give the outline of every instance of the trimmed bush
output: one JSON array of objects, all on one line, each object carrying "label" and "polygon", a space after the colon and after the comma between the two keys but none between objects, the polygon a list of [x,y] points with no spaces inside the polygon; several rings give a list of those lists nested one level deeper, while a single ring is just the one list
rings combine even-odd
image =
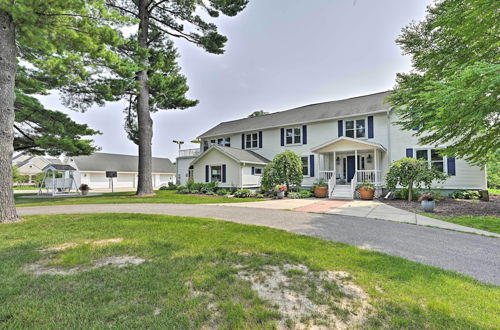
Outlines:
[{"label": "trimmed bush", "polygon": [[247,198],[255,195],[255,193],[248,189],[239,189],[234,193],[234,197],[241,198]]},{"label": "trimmed bush", "polygon": [[463,190],[459,191],[455,191],[449,195],[455,199],[478,199],[480,198],[480,194],[478,191],[470,190],[468,191]]},{"label": "trimmed bush", "polygon": [[216,195],[222,196],[229,195],[230,192],[226,189],[222,188],[223,189],[218,189],[216,193],[218,194]]}]

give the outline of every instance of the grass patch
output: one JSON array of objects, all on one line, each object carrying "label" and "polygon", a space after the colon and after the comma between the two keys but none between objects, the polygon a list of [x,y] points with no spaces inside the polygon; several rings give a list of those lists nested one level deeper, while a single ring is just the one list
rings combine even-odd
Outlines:
[{"label": "grass patch", "polygon": [[500,217],[486,216],[470,216],[470,215],[450,217],[439,216],[431,213],[425,213],[424,215],[435,218],[440,220],[457,224],[487,231],[500,234]]},{"label": "grass patch", "polygon": [[[196,329],[201,327],[214,328],[274,328],[279,319],[275,306],[257,296],[248,282],[239,278],[237,265],[258,269],[268,265],[303,264],[313,271],[345,271],[368,295],[373,311],[361,328],[402,328],[425,329],[450,328],[496,328],[500,322],[500,288],[482,283],[459,274],[375,252],[273,229],[205,219],[156,215],[128,214],[87,214],[81,215],[32,216],[19,223],[0,225],[0,328],[141,328]],[[85,264],[90,260],[122,255],[136,256],[146,260],[143,264],[123,268],[104,267],[66,276],[42,275],[37,277],[23,271],[23,267],[47,258],[47,252],[61,267]],[[105,245],[87,243],[122,237],[121,242]],[[69,246],[68,248],[46,252],[48,247]],[[300,272],[294,271],[290,276],[300,276]],[[332,286],[331,290],[334,294],[338,289]]]},{"label": "grass patch", "polygon": [[59,205],[90,204],[110,204],[133,203],[163,203],[186,204],[224,203],[251,202],[263,199],[241,198],[229,198],[221,196],[210,196],[183,194],[178,194],[174,191],[156,191],[155,196],[141,197],[135,196],[135,192],[127,192],[105,193],[96,196],[76,197],[33,198],[26,198],[30,194],[15,195],[16,206],[36,206]]},{"label": "grass patch", "polygon": [[36,186],[15,186],[14,185],[13,190],[37,190],[40,189]]}]

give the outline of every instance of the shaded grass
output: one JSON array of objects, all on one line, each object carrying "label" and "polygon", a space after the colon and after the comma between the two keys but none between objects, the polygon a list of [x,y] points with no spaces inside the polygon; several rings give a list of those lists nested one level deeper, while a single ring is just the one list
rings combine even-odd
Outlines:
[{"label": "shaded grass", "polygon": [[29,185],[31,186],[15,186],[14,185],[13,190],[36,190],[40,189],[36,186],[35,186]]},{"label": "shaded grass", "polygon": [[493,195],[500,195],[500,189],[498,189],[488,188],[489,193]]},{"label": "shaded grass", "polygon": [[262,201],[262,199],[242,198],[229,198],[221,196],[210,196],[183,194],[179,194],[174,191],[156,191],[155,196],[141,197],[135,196],[135,192],[102,193],[101,195],[81,197],[65,197],[43,198],[29,198],[30,194],[20,194],[15,196],[16,206],[36,206],[59,205],[90,204],[109,204],[132,203],[164,203],[187,204],[223,203],[232,203],[243,202]]},{"label": "shaded grass", "polygon": [[500,217],[486,216],[473,216],[469,215],[461,216],[449,217],[439,216],[435,214],[429,213],[425,213],[424,215],[445,221],[465,226],[500,234]]},{"label": "shaded grass", "polygon": [[[237,278],[235,264],[257,267],[267,264],[302,263],[314,270],[346,270],[368,294],[374,311],[362,328],[410,328],[414,329],[461,328],[496,328],[500,322],[500,287],[484,284],[462,275],[375,252],[273,229],[205,219],[156,215],[128,214],[89,214],[83,215],[32,216],[19,223],[0,225],[0,328],[144,328],[195,329],[204,326],[230,329],[245,328],[274,328],[279,317],[274,307],[256,296],[248,283]],[[39,249],[71,242],[82,244],[75,248],[51,253],[60,266],[84,264],[93,259],[115,255],[135,255],[149,260],[143,264],[120,269],[107,267],[69,276],[35,276],[21,272],[23,266],[46,257]],[[124,242],[102,246],[86,245],[82,242],[122,237]],[[200,294],[193,295],[192,289]]]}]

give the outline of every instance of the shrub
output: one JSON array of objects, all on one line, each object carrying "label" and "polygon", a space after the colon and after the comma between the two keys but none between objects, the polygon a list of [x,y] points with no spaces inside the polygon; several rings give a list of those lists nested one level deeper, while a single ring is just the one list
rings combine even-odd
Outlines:
[{"label": "shrub", "polygon": [[179,189],[177,192],[177,193],[182,194],[188,194],[192,192],[188,189],[186,188],[182,188],[184,189]]},{"label": "shrub", "polygon": [[299,199],[301,198],[299,192],[289,192],[288,195],[289,198],[294,199]]},{"label": "shrub", "polygon": [[218,186],[218,182],[208,182],[210,183],[201,184],[199,191],[204,194],[211,193],[215,193],[215,190],[216,192]]},{"label": "shrub", "polygon": [[[402,189],[395,191],[394,196],[397,199],[404,199],[408,200],[409,196],[408,195],[408,189],[406,188],[402,188]],[[412,196],[412,200],[416,200],[420,197],[420,193],[417,191],[413,191]]]},{"label": "shrub", "polygon": [[208,191],[204,194],[209,195],[216,195],[216,193],[212,191]]},{"label": "shrub", "polygon": [[315,182],[312,187],[312,190],[316,189],[314,188],[324,187],[328,187],[328,183],[322,178],[321,178]]},{"label": "shrub", "polygon": [[177,187],[176,185],[171,183],[170,181],[168,186],[162,186],[158,189],[160,190],[164,190],[162,191],[169,190],[176,190],[178,189],[178,185]]},{"label": "shrub", "polygon": [[419,189],[425,186],[428,190],[434,180],[441,182],[446,180],[448,176],[442,172],[434,168],[429,168],[427,162],[411,158],[403,158],[393,163],[386,175],[387,188],[391,191],[395,191],[397,186],[399,185],[407,189],[408,193],[408,200],[413,200],[413,189],[415,188]]},{"label": "shrub", "polygon": [[80,191],[87,191],[91,189],[87,184],[81,184],[79,188]]},{"label": "shrub", "polygon": [[216,193],[218,194],[216,195],[224,196],[229,194],[230,192],[226,189],[218,189]]},{"label": "shrub", "polygon": [[254,197],[259,198],[265,198],[264,194],[258,194]]},{"label": "shrub", "polygon": [[299,192],[300,198],[308,198],[312,197],[313,193],[309,190],[300,190]]},{"label": "shrub", "polygon": [[455,199],[478,199],[480,198],[480,194],[478,191],[470,190],[468,191],[463,190],[459,191],[455,191],[449,195]]},{"label": "shrub", "polygon": [[300,186],[303,180],[302,163],[300,156],[292,151],[287,150],[287,151],[276,155],[273,160],[264,167],[261,180],[262,189],[267,190],[272,190],[278,185],[285,185],[288,192],[292,186]]},{"label": "shrub", "polygon": [[239,189],[234,193],[234,197],[241,198],[247,198],[252,196],[256,194],[255,193],[248,189]]}]

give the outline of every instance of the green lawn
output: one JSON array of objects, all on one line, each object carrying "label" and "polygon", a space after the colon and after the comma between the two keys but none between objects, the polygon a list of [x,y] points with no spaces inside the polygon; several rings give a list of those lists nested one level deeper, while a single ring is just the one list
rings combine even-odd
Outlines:
[{"label": "green lawn", "polygon": [[465,226],[479,229],[484,230],[495,233],[500,233],[500,217],[486,216],[464,216],[448,217],[438,216],[434,214],[429,213],[425,213],[426,216],[432,217],[441,220]]},{"label": "green lawn", "polygon": [[206,196],[183,194],[178,194],[174,191],[156,191],[156,195],[148,197],[136,197],[134,192],[104,193],[96,196],[76,197],[35,198],[21,198],[21,196],[30,196],[28,195],[16,195],[16,206],[32,206],[55,205],[88,204],[106,204],[129,203],[165,203],[188,204],[221,203],[249,202],[258,200],[260,199],[243,198],[230,198],[219,196]]},{"label": "green lawn", "polygon": [[[371,315],[360,328],[441,329],[459,329],[497,328],[500,323],[500,287],[483,284],[462,275],[379,253],[268,228],[197,218],[132,214],[90,214],[85,215],[32,216],[20,223],[0,225],[0,328],[142,328],[189,329],[218,327],[227,329],[248,328],[273,328],[280,317],[273,305],[257,296],[247,281],[237,277],[238,268],[259,269],[264,265],[303,264],[314,270],[344,270],[368,295],[372,310]],[[52,259],[52,263],[64,267],[92,264],[92,260],[104,257],[125,255],[142,257],[147,260],[144,264],[124,268],[104,267],[73,275],[44,275],[37,277],[22,271],[24,266],[48,257],[47,252]],[[62,251],[44,252],[39,250],[64,243],[78,243],[79,245]],[[121,237],[122,242],[108,245],[93,245],[88,242]],[[294,271],[293,276],[297,276],[301,271]]]},{"label": "green lawn", "polygon": [[37,190],[40,189],[36,186],[14,186],[13,189],[16,190]]}]

